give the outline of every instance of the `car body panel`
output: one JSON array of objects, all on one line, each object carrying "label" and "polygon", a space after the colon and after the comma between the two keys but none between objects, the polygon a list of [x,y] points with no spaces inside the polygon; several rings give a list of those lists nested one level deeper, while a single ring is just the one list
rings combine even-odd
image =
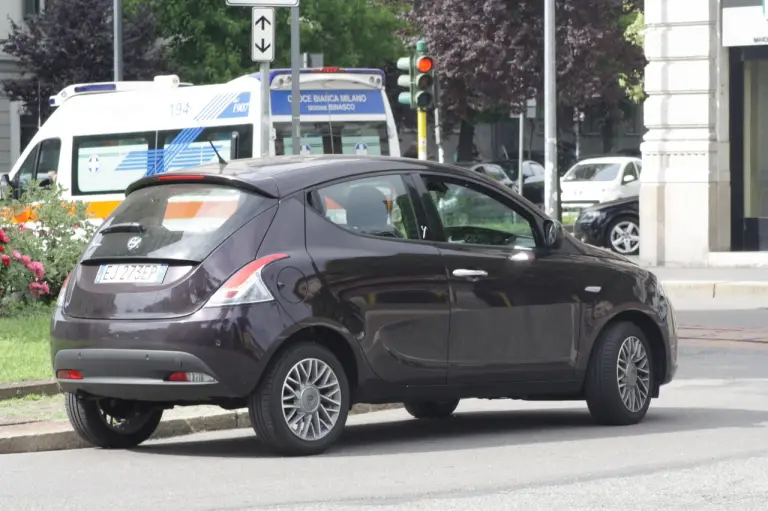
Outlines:
[{"label": "car body panel", "polygon": [[630,197],[604,203],[582,210],[574,224],[573,235],[585,243],[601,247],[607,247],[608,228],[615,219],[622,217],[632,218],[639,226],[639,197]]},{"label": "car body panel", "polygon": [[[676,338],[672,310],[654,274],[620,257],[565,235],[560,249],[537,248],[528,251],[498,247],[489,248],[446,243],[440,226],[435,223],[434,203],[420,184],[419,173],[433,173],[470,181],[522,208],[540,241],[547,218],[536,206],[502,185],[465,169],[403,158],[329,156],[236,161],[224,168],[210,166],[194,170],[240,186],[270,189],[279,205],[234,233],[186,278],[195,283],[194,271],[208,271],[207,286],[215,289],[249,260],[279,253],[287,256],[265,267],[261,278],[274,297],[273,302],[223,307],[185,308],[191,298],[159,293],[178,317],[156,319],[146,315],[151,306],[111,299],[112,306],[139,309],[144,315],[115,319],[121,311],[110,313],[108,305],[92,307],[106,319],[74,318],[69,313],[74,288],[86,286],[90,276],[76,269],[51,322],[51,353],[54,369],[84,370],[84,380],[59,380],[64,390],[93,395],[187,404],[205,402],[223,405],[246,398],[256,387],[269,363],[285,345],[297,339],[341,341],[355,364],[354,401],[389,402],[415,396],[578,398],[592,348],[600,333],[616,316],[639,314],[665,351],[665,372],[659,383],[671,381],[676,365]],[[402,173],[413,201],[422,240],[400,240],[353,233],[334,224],[312,207],[312,191],[320,185],[379,173]],[[163,381],[163,375],[186,367],[211,371],[219,384],[185,386]],[[453,268],[484,265],[495,280],[473,281],[454,279]],[[137,186],[154,186],[151,177]]]}]

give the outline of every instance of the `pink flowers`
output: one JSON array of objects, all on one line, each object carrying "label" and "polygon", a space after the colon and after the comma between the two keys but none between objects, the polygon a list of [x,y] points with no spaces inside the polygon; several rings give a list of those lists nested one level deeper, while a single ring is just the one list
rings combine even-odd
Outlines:
[{"label": "pink flowers", "polygon": [[26,281],[29,277],[23,277],[15,270],[16,266],[11,266],[14,260],[19,262],[33,275],[34,281],[28,283],[28,288],[33,297],[37,298],[50,293],[50,288],[47,282],[42,281],[45,276],[45,270],[43,264],[38,261],[33,261],[30,256],[22,254],[19,250],[13,250],[10,256],[5,253],[5,245],[9,243],[10,239],[4,230],[0,229],[0,264],[0,268],[7,272],[11,272],[3,279],[4,283],[8,277],[12,279],[20,277]]},{"label": "pink flowers", "polygon": [[[35,275],[36,280],[42,280],[45,275],[44,269],[42,263],[36,261],[34,262],[30,262],[26,264],[26,268]],[[47,284],[46,287],[47,289]]]},{"label": "pink flowers", "polygon": [[46,282],[31,282],[29,285],[29,289],[32,295],[36,297],[39,297],[46,294],[50,294],[50,288]]}]

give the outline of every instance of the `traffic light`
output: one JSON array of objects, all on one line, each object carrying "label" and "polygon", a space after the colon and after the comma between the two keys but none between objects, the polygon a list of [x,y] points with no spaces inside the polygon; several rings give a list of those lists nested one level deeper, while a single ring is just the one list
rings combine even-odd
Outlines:
[{"label": "traffic light", "polygon": [[397,62],[397,69],[407,72],[398,76],[398,85],[409,92],[401,92],[398,97],[398,102],[414,109],[428,109],[434,107],[435,103],[435,64],[434,59],[426,54],[426,41],[419,41],[416,46],[416,54],[401,58]]},{"label": "traffic light", "polygon": [[414,60],[415,73],[414,78],[414,89],[413,100],[415,108],[426,109],[433,107],[435,102],[434,87],[434,62],[431,56],[422,55],[416,57]]},{"label": "traffic light", "polygon": [[406,92],[401,92],[398,97],[398,102],[401,104],[407,105],[411,108],[415,108],[414,99],[413,74],[414,74],[414,56],[399,58],[397,64],[397,68],[402,71],[406,71],[408,73],[398,76],[398,86],[409,90]]}]

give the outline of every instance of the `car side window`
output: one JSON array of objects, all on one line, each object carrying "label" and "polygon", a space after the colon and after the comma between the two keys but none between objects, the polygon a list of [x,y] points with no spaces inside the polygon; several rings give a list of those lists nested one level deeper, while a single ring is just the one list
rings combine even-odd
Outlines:
[{"label": "car side window", "polygon": [[627,176],[631,176],[637,179],[637,175],[635,167],[633,162],[628,162],[625,166],[624,171],[622,177],[622,182]]},{"label": "car side window", "polygon": [[498,199],[483,187],[456,179],[446,179],[441,177],[425,175],[423,179],[443,227],[446,242],[453,243],[531,249],[536,247],[533,224],[516,208]]},{"label": "car side window", "polygon": [[41,142],[39,157],[37,162],[36,175],[36,179],[40,181],[44,179],[49,179],[53,182],[56,182],[59,164],[61,148],[61,141],[58,139],[49,139]]},{"label": "car side window", "polygon": [[503,171],[499,168],[491,166],[486,166],[485,171],[486,175],[492,179],[499,182],[503,181],[504,177]]},{"label": "car side window", "polygon": [[35,172],[35,166],[39,149],[39,145],[32,149],[23,162],[20,167],[16,177],[18,183],[23,186],[26,183],[34,178]]},{"label": "car side window", "polygon": [[327,219],[337,225],[352,232],[379,237],[416,240],[420,238],[416,220],[415,211],[402,176],[398,175],[386,175],[342,182],[316,190],[320,200],[320,208]]},{"label": "car side window", "polygon": [[634,162],[634,166],[635,165],[638,177],[638,179],[642,171],[642,163],[640,162]]}]

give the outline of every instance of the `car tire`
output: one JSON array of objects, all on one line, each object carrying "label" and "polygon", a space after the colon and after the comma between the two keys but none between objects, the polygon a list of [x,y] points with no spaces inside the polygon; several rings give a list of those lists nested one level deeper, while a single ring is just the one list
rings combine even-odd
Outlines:
[{"label": "car tire", "polygon": [[[642,330],[635,324],[628,322],[619,322],[608,326],[599,336],[593,349],[585,380],[585,395],[590,413],[596,422],[603,425],[629,425],[638,423],[645,417],[651,401],[654,386],[653,357],[649,344]],[[627,360],[633,361],[631,367]]]},{"label": "car tire", "polygon": [[623,252],[615,248],[612,242],[611,237],[613,230],[619,225],[626,222],[634,225],[640,237],[640,231],[639,222],[637,218],[630,216],[621,216],[611,221],[605,231],[605,246],[615,253],[626,256],[633,256],[639,254],[639,241],[635,248],[627,252]]},{"label": "car tire", "polygon": [[[257,436],[270,451],[287,456],[303,456],[320,454],[327,450],[343,432],[350,407],[350,395],[348,379],[342,365],[330,350],[318,344],[310,343],[299,343],[288,347],[270,364],[259,385],[251,395],[248,404],[250,419]],[[294,402],[288,403],[284,398],[284,391],[295,397]],[[304,388],[300,394],[283,389],[287,383],[290,389]],[[296,421],[297,431],[290,426],[288,421]],[[317,373],[307,375],[306,369]],[[309,406],[315,406],[314,413]],[[319,379],[312,384],[315,377]]]},{"label": "car tire", "polygon": [[404,406],[407,412],[415,418],[420,419],[440,419],[450,417],[456,409],[460,401],[457,399],[453,400],[429,401],[415,401],[405,402]]},{"label": "car tire", "polygon": [[122,417],[112,417],[125,419],[126,423],[123,430],[114,425],[109,425],[104,413],[109,413],[107,404],[112,400],[81,399],[72,393],[65,393],[65,409],[70,422],[74,430],[83,440],[97,447],[108,449],[127,449],[134,448],[150,438],[157,428],[162,418],[163,409],[144,409],[139,407],[135,410],[125,409]]}]

